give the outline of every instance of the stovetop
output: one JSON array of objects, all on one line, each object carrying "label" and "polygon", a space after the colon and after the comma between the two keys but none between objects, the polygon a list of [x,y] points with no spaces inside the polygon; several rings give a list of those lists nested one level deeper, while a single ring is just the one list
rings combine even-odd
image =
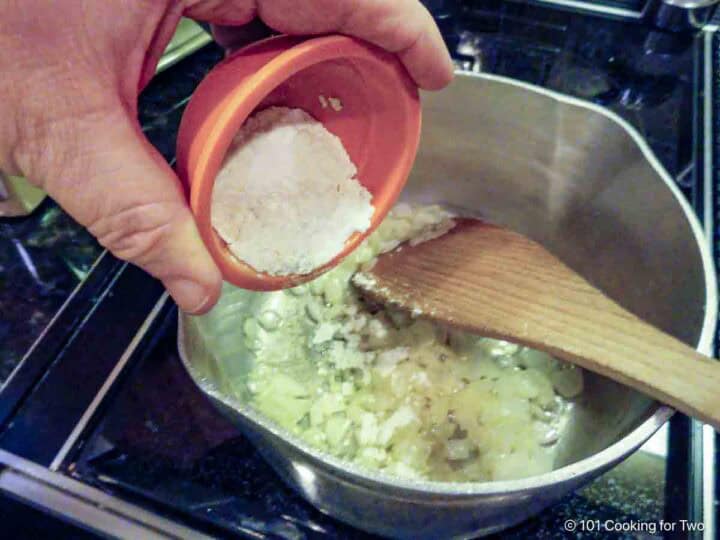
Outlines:
[{"label": "stovetop", "polygon": [[[61,468],[74,477],[109,491],[151,504],[167,515],[180,510],[179,518],[189,525],[201,523],[210,530],[242,531],[250,536],[279,535],[285,538],[323,537],[366,537],[317,511],[277,480],[274,473],[237,429],[216,412],[212,405],[198,392],[179,361],[176,343],[176,309],[168,307],[158,319],[158,340],[145,351],[138,351],[138,361],[97,425],[78,441],[73,451],[66,456]],[[647,453],[639,453],[607,475],[521,527],[501,534],[503,538],[573,538],[573,533],[562,529],[567,519],[608,520],[619,523],[641,522],[656,523],[668,517],[667,499],[675,496],[665,482],[666,464],[663,458]]]},{"label": "stovetop", "polygon": [[5,381],[25,353],[47,325],[72,291],[86,275],[102,250],[88,232],[72,220],[51,201],[47,200],[29,218],[5,218],[0,221],[0,385]]},{"label": "stovetop", "polygon": [[[133,526],[145,525],[154,533],[265,538],[365,537],[360,533],[320,513],[284,486],[241,434],[218,413],[194,387],[177,359],[175,311],[159,284],[136,269],[105,255],[99,261],[0,394],[0,489],[14,493],[3,480],[3,463],[26,480],[57,487],[94,506],[112,509],[113,516],[128,515]],[[712,132],[702,120],[708,112],[705,65],[715,74],[720,48],[713,34],[675,34],[654,30],[636,22],[598,18],[526,4],[484,0],[463,3],[441,16],[441,25],[459,68],[497,73],[586,99],[610,108],[639,129],[711,231],[717,201],[710,199],[706,147]],[[624,523],[690,522],[712,524],[709,475],[713,465],[707,430],[677,414],[665,435],[601,478],[524,525],[500,535],[504,538],[577,538],[577,531],[566,530],[566,520]],[[54,284],[46,296],[13,291],[14,298],[29,298],[13,315],[16,326],[38,308],[44,310],[36,325],[38,334],[100,252],[96,244],[51,203],[29,219],[9,223],[14,235],[5,248],[18,250],[14,237],[27,249],[29,238],[50,234],[69,240],[53,243],[42,281]],[[140,99],[140,117],[144,132],[171,164],[180,115],[191,91],[223,54],[211,44],[157,77]],[[14,347],[16,358],[24,353],[35,335],[4,341],[0,322],[0,343]],[[633,531],[615,534],[586,530],[584,538],[637,538]],[[44,229],[38,225],[49,213],[62,225]],[[0,312],[6,321],[2,276],[9,275],[0,270]],[[673,537],[656,530],[643,538]],[[34,277],[33,291],[43,290]],[[688,535],[700,539],[702,531]]]}]

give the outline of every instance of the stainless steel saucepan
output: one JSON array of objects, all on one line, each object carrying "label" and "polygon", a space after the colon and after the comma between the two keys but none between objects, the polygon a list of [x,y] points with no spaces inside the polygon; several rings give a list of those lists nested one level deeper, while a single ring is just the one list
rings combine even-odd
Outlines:
[{"label": "stainless steel saucepan", "polygon": [[[714,269],[698,222],[670,178],[635,131],[617,116],[599,107],[510,80],[484,75],[460,74],[446,91],[424,96],[424,126],[420,150],[413,174],[402,197],[410,201],[445,203],[533,237],[624,306],[664,330],[708,353],[715,324],[717,300]],[[239,424],[281,477],[319,509],[362,529],[393,537],[420,538],[468,537],[490,533],[517,523],[537,513],[604,472],[637,449],[670,417],[673,411],[602,377],[587,374],[585,391],[573,410],[556,451],[556,468],[553,472],[521,480],[478,483],[449,483],[405,481],[367,471],[318,452],[248,406],[244,381],[252,360],[241,339],[241,323],[247,315],[261,311],[268,295],[227,288],[218,307],[204,317],[180,316],[179,349],[189,374],[223,413]]]}]

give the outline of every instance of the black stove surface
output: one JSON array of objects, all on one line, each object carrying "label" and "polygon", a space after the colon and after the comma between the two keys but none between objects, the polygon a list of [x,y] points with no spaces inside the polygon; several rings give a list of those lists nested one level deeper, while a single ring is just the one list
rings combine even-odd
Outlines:
[{"label": "black stove surface", "polygon": [[[640,131],[671,175],[677,177],[692,162],[693,55],[694,35],[667,33],[633,22],[606,19],[502,0],[472,0],[458,4],[447,2],[445,17],[441,23],[462,67],[506,76],[587,100],[606,107],[617,113]],[[691,186],[688,178],[683,187]]]},{"label": "black stove surface", "polygon": [[30,217],[14,218],[0,218],[0,387],[74,289],[86,276],[92,264],[100,254],[101,248],[87,231],[75,222],[50,200],[46,200]]},{"label": "black stove surface", "polygon": [[[76,339],[64,347],[65,355],[33,389],[30,397],[3,421],[3,407],[0,399],[0,447],[48,467],[60,455],[59,470],[74,478],[204,532],[219,536],[303,538],[326,537],[360,538],[364,535],[318,512],[287,488],[237,429],[222,417],[193,385],[177,357],[175,309],[167,303],[149,328],[144,328],[141,340],[78,438],[66,452],[59,452],[105,377],[110,377],[129,341],[160,294],[160,287],[141,272],[124,267],[119,276],[103,286],[93,312],[79,327]],[[693,141],[697,129],[692,116],[698,99],[697,62],[702,48],[698,37],[661,33],[636,24],[493,0],[469,1],[441,16],[441,26],[461,68],[496,73],[586,99],[611,108],[640,131],[691,202],[698,208],[702,190]],[[565,530],[565,521],[657,524],[661,521],[698,520],[702,515],[692,478],[699,464],[693,462],[688,442],[693,428],[686,417],[674,417],[667,442],[658,453],[639,452],[606,475],[519,528],[502,533],[503,538],[578,538],[578,531]],[[172,163],[177,126],[187,98],[207,70],[222,57],[220,51],[211,45],[157,78],[142,96],[140,110],[144,132]],[[616,532],[585,530],[582,538],[638,538],[637,531]],[[650,528],[644,538],[673,537]],[[87,372],[87,381],[78,379],[78,374]],[[74,392],[61,391],[70,384]]]},{"label": "black stove surface", "polygon": [[[153,331],[157,337],[145,350],[139,351],[133,367],[108,404],[98,423],[77,446],[62,467],[67,473],[86,482],[155,509],[160,513],[215,534],[234,533],[249,537],[316,538],[352,538],[369,537],[320,513],[284,485],[238,430],[216,411],[212,405],[196,388],[182,366],[177,353],[176,308],[168,306]],[[665,488],[665,462],[661,457],[639,452],[608,474],[581,491],[567,497],[549,511],[513,530],[503,532],[501,537],[511,539],[544,538],[576,538],[576,534],[564,526],[567,520],[624,523],[656,523],[668,517]],[[584,538],[609,538],[607,532],[596,530],[585,533]],[[636,538],[635,533],[611,535],[618,538]]]}]

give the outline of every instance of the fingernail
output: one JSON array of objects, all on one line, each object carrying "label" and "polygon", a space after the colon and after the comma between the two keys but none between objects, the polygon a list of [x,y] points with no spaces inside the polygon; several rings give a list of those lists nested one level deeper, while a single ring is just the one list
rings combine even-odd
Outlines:
[{"label": "fingernail", "polygon": [[180,309],[188,313],[193,314],[201,312],[206,308],[210,300],[210,296],[205,288],[196,282],[185,279],[168,280],[165,284],[168,291],[178,305]]}]

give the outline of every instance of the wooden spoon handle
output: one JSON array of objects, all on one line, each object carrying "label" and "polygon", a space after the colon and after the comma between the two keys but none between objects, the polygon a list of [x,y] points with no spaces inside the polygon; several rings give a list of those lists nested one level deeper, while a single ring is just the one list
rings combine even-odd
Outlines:
[{"label": "wooden spoon handle", "polygon": [[370,272],[356,276],[355,283],[377,300],[420,312],[441,323],[448,323],[478,334],[516,342],[538,349],[634,388],[689,415],[720,428],[720,363],[703,356],[690,347],[644,322],[607,297],[539,245],[519,234],[474,220],[468,220],[443,237],[381,256]]},{"label": "wooden spoon handle", "polygon": [[606,307],[587,313],[586,323],[596,328],[584,336],[570,336],[566,333],[566,346],[549,352],[560,358],[601,374],[640,391],[689,415],[720,429],[720,363],[703,356],[696,351],[626,312],[622,315],[608,314]]}]

